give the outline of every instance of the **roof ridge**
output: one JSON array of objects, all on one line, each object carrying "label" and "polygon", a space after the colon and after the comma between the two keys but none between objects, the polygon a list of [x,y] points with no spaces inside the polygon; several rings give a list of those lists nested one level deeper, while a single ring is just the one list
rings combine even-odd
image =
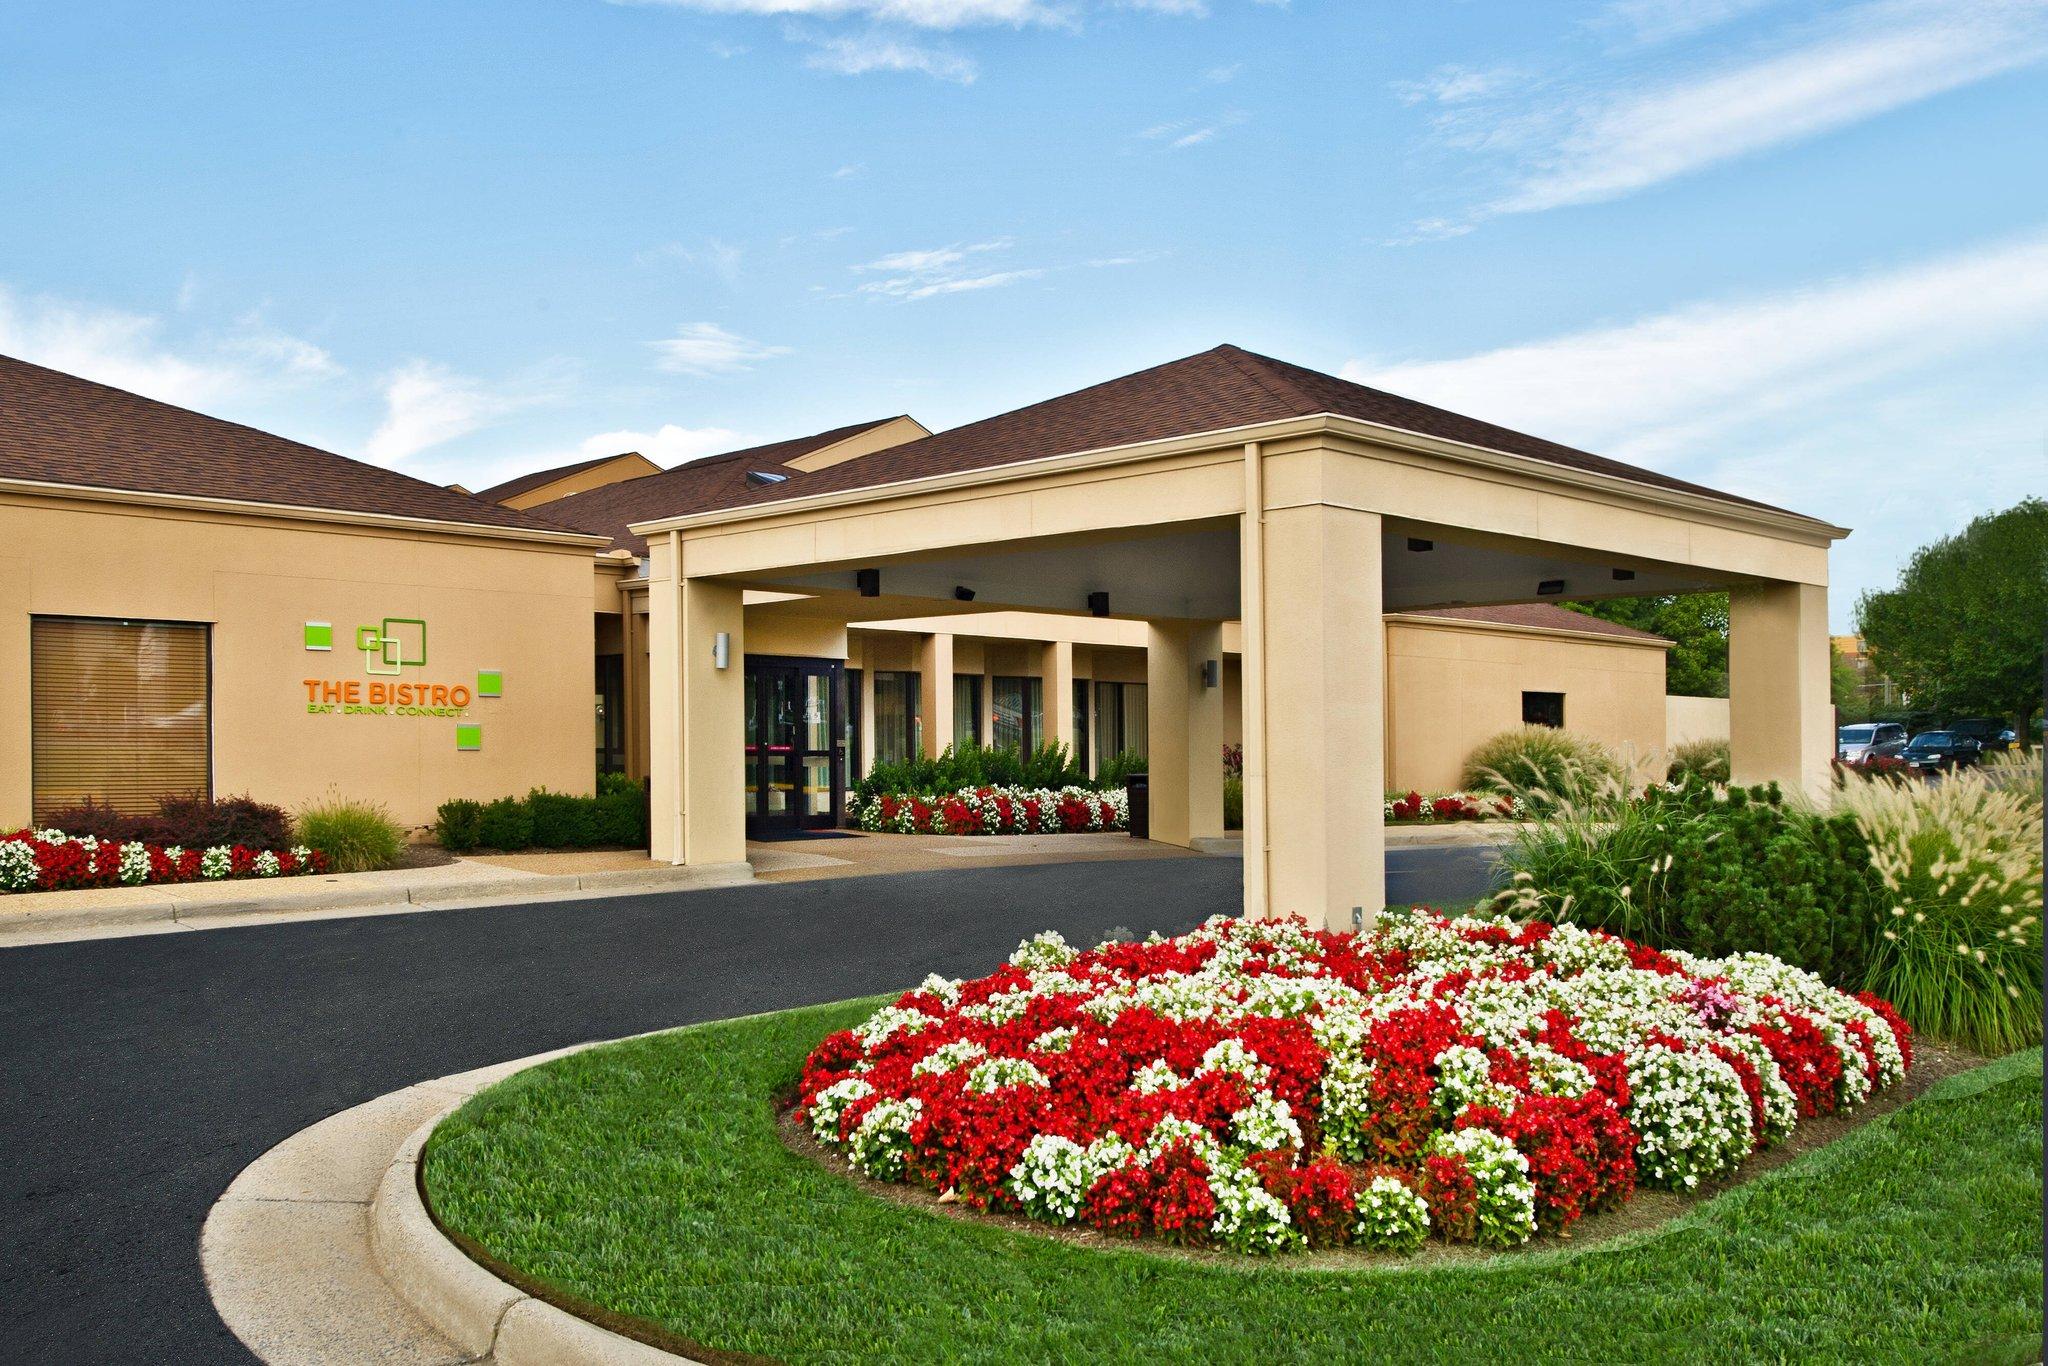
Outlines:
[{"label": "roof ridge", "polygon": [[1279,367],[1283,363],[1227,342],[1215,348],[1213,353],[1222,357],[1248,378],[1281,399],[1303,405],[1307,412],[1318,411],[1324,406],[1312,395],[1300,387]]}]

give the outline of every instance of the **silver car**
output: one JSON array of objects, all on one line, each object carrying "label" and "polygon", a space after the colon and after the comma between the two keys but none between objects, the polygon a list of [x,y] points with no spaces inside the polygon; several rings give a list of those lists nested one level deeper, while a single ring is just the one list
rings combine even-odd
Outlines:
[{"label": "silver car", "polygon": [[1837,735],[1837,759],[1844,763],[1857,763],[1872,757],[1899,755],[1905,747],[1908,736],[1904,726],[1896,723],[1864,723],[1840,726]]}]

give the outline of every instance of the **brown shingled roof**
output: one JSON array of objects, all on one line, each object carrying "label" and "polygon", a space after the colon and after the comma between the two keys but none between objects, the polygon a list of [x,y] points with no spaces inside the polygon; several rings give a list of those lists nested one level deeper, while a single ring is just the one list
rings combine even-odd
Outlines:
[{"label": "brown shingled roof", "polygon": [[634,454],[636,452],[620,452],[556,467],[534,471],[474,492],[475,497],[492,502],[501,502],[567,477]]},{"label": "brown shingled roof", "polygon": [[1413,615],[1546,630],[1574,631],[1651,642],[1669,643],[1664,637],[1550,603],[1524,603],[1496,606],[1438,608],[1416,611]]},{"label": "brown shingled roof", "polygon": [[[647,544],[628,530],[629,524],[740,504],[755,487],[745,479],[750,470],[765,470],[788,474],[792,485],[818,476],[786,467],[786,463],[897,419],[893,417],[862,422],[824,432],[697,459],[662,472],[620,481],[544,504],[550,518],[583,531],[613,537],[614,545],[644,555]],[[878,457],[870,455],[828,469],[865,465]]]},{"label": "brown shingled roof", "polygon": [[0,477],[136,492],[206,497],[432,520],[494,528],[561,533],[568,527],[393,471],[21,360],[0,355]]},{"label": "brown shingled roof", "polygon": [[1330,413],[1532,458],[1562,466],[1755,507],[1765,505],[1467,417],[1322,373],[1227,345],[900,445],[770,487],[739,487],[729,505],[756,504],[1311,415]]}]

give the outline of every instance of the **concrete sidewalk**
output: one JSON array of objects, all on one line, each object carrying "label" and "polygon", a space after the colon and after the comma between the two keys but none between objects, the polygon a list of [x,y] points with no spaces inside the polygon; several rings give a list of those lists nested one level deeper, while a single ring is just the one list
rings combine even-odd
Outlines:
[{"label": "concrete sidewalk", "polygon": [[333,913],[370,913],[505,899],[526,900],[568,895],[728,886],[752,880],[753,869],[745,863],[679,868],[653,862],[638,854],[597,853],[536,856],[522,867],[511,858],[485,860],[459,859],[444,865],[360,873],[11,894],[0,899],[0,947],[96,932],[147,933],[255,922],[262,917],[304,918]]}]

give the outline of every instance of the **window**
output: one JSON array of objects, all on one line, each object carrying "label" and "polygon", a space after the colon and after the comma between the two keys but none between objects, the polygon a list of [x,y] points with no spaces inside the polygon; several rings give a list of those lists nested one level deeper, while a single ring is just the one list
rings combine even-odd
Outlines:
[{"label": "window", "polygon": [[999,677],[993,679],[992,743],[997,748],[1013,747],[1028,753],[1037,747],[1043,735],[1042,682],[1039,678]]},{"label": "window", "polygon": [[1523,691],[1522,696],[1522,718],[1524,724],[1560,728],[1564,726],[1564,694],[1555,692],[1539,692]]},{"label": "window", "polygon": [[956,674],[953,679],[953,732],[952,742],[957,749],[979,744],[982,689],[983,680],[980,675]]},{"label": "window", "polygon": [[1104,682],[1096,684],[1095,734],[1098,763],[1107,761],[1128,750],[1142,757],[1148,753],[1146,684]]},{"label": "window", "polygon": [[901,762],[922,751],[920,717],[919,675],[915,672],[899,671],[876,671],[874,681],[874,738],[876,763]]},{"label": "window", "polygon": [[137,814],[151,812],[161,797],[189,794],[211,795],[210,748],[210,628],[204,624],[55,618],[31,618],[32,803],[36,817],[89,799]]},{"label": "window", "polygon": [[1074,679],[1072,690],[1072,716],[1070,730],[1074,744],[1074,761],[1082,773],[1090,772],[1090,756],[1088,712],[1089,682],[1084,679]]}]

